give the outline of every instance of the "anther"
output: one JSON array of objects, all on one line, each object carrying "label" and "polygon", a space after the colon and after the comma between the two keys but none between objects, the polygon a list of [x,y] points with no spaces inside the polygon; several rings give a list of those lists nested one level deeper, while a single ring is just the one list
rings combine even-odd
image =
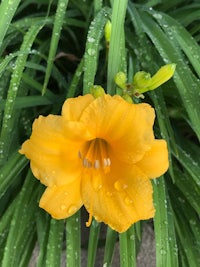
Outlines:
[{"label": "anther", "polygon": [[100,168],[100,164],[99,160],[95,160],[94,163],[94,167],[95,169],[99,169]]}]

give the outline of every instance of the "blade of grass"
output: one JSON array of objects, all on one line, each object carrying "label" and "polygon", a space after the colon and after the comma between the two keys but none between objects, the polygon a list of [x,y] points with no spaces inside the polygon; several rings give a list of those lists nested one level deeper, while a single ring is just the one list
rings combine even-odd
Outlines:
[{"label": "blade of grass", "polygon": [[161,12],[157,13],[158,12],[152,12],[153,15],[162,28],[170,38],[172,40],[177,40],[178,43],[181,48],[187,56],[194,68],[199,77],[200,77],[200,63],[199,58],[200,52],[200,48],[198,44],[188,31],[179,23],[174,19],[167,15]]},{"label": "blade of grass", "polygon": [[17,0],[13,1],[2,1],[0,7],[0,19],[1,17],[0,26],[0,48],[2,45],[2,43],[12,19],[16,11],[18,6],[21,1],[20,0]]},{"label": "blade of grass", "polygon": [[195,77],[188,66],[185,62],[184,58],[182,56],[180,49],[177,48],[176,42],[172,42],[169,38],[161,29],[155,21],[146,13],[141,13],[143,29],[147,34],[155,45],[156,48],[165,61],[166,62],[173,62],[177,64],[176,71],[174,76],[174,80],[177,86],[181,98],[185,108],[187,112],[191,122],[191,126],[196,133],[198,138],[200,139],[200,125],[199,123],[200,119],[199,104],[199,100],[197,96],[199,95],[199,81]]},{"label": "blade of grass", "polygon": [[81,240],[80,233],[81,235],[80,226],[80,211],[79,211],[67,219],[66,230],[67,234],[66,243],[66,266],[71,267],[79,267],[80,265],[80,261],[81,257],[80,256],[81,249],[80,238]]},{"label": "blade of grass", "polygon": [[132,267],[129,264],[129,260],[127,250],[128,252],[128,246],[127,241],[128,237],[127,236],[127,232],[126,232],[119,234],[120,248],[120,267]]},{"label": "blade of grass", "polygon": [[12,132],[14,123],[14,118],[13,114],[14,110],[14,105],[17,94],[19,90],[19,87],[23,72],[27,58],[28,54],[24,53],[26,51],[30,51],[30,49],[38,33],[41,29],[42,25],[33,25],[29,30],[24,37],[24,39],[20,49],[21,52],[17,58],[11,80],[5,105],[4,115],[1,132],[0,139],[0,165],[4,162],[5,162],[9,153],[9,150],[11,142],[10,133]]},{"label": "blade of grass", "polygon": [[60,37],[62,26],[64,22],[66,9],[68,4],[68,0],[59,0],[57,6],[57,8],[55,16],[53,31],[51,40],[49,54],[47,64],[46,73],[43,86],[42,93],[43,94],[45,94],[46,88],[51,74],[53,63],[56,53],[58,44]]},{"label": "blade of grass", "polygon": [[39,249],[39,254],[37,260],[37,267],[41,267],[45,266],[45,262],[47,251],[47,244],[49,236],[49,232],[51,220],[50,216],[43,212],[43,210],[39,209],[36,215],[36,225],[37,237]]},{"label": "blade of grass", "polygon": [[50,227],[49,231],[49,235],[47,243],[47,251],[45,263],[45,266],[48,267],[60,266],[61,262],[61,255],[63,242],[64,224],[64,220],[59,220],[51,219]]},{"label": "blade of grass", "polygon": [[[9,230],[9,234],[7,240],[4,252],[4,256],[2,262],[2,267],[6,267],[8,266],[12,267],[19,266],[23,256],[29,248],[27,245],[28,240],[32,239],[36,235],[35,228],[35,222],[34,218],[37,206],[37,200],[36,202],[38,192],[38,188],[36,188],[36,181],[33,177],[30,171],[27,176],[21,191],[20,192],[20,196],[15,206],[15,210],[11,222]],[[28,243],[30,244],[32,248],[32,244]]]},{"label": "blade of grass", "polygon": [[0,169],[0,198],[2,197],[8,188],[12,183],[13,181],[13,177],[15,177],[15,180],[18,175],[24,168],[28,163],[28,161],[25,157],[21,155],[17,152],[15,152],[8,160],[6,164]]},{"label": "blade of grass", "polygon": [[88,246],[88,252],[87,263],[87,267],[91,267],[95,266],[95,260],[97,248],[99,238],[100,226],[101,224],[96,221],[93,219],[92,223],[90,227],[89,241]]},{"label": "blade of grass", "polygon": [[66,98],[74,97],[75,95],[75,93],[77,89],[78,84],[80,80],[81,76],[83,72],[84,60],[82,59],[78,66],[78,68],[77,68],[75,73],[72,79],[71,83],[67,92],[67,94]]},{"label": "blade of grass", "polygon": [[128,262],[130,267],[136,267],[136,238],[135,225],[133,225],[128,229],[127,234],[127,248]]},{"label": "blade of grass", "polygon": [[112,14],[112,18],[111,20],[112,26],[110,44],[108,57],[108,61],[107,82],[107,92],[112,95],[115,94],[114,78],[118,71],[127,71],[121,68],[124,62],[125,58],[125,47],[124,28],[124,24],[127,6],[128,0],[122,0],[124,1],[116,0],[113,3]]},{"label": "blade of grass", "polygon": [[173,212],[175,224],[177,235],[178,241],[179,239],[179,244],[182,249],[182,254],[179,256],[183,257],[185,262],[187,262],[187,266],[191,266],[198,267],[200,263],[200,258],[198,257],[200,249],[199,238],[200,240],[200,230],[199,217],[197,213],[193,210],[190,204],[185,197],[180,191],[177,187],[171,185],[169,180],[170,191],[170,195],[171,201],[173,208]]},{"label": "blade of grass", "polygon": [[98,59],[100,42],[105,24],[109,18],[110,12],[111,11],[107,8],[103,8],[95,17],[91,23],[88,33],[87,37],[86,46],[84,57],[84,67],[83,88],[83,94],[85,94],[90,93],[90,89],[94,84],[95,77],[97,68]]},{"label": "blade of grass", "polygon": [[111,267],[114,249],[117,238],[118,237],[118,233],[110,228],[109,226],[107,229],[107,231],[106,240],[104,252],[104,265],[107,267]]},{"label": "blade of grass", "polygon": [[[159,177],[161,178],[154,180],[153,186],[154,190],[154,200],[156,211],[156,213],[154,219],[155,232],[156,244],[156,266],[161,267],[159,266],[166,267],[176,266],[178,267],[178,260],[177,255],[174,254],[174,244],[176,244],[176,240],[175,235],[171,230],[170,234],[168,229],[175,227],[173,225],[173,223],[172,218],[168,216],[168,210],[170,209],[169,204],[167,200],[166,191],[165,185],[163,177]],[[173,243],[171,241],[173,238]],[[172,247],[171,242],[173,245]],[[169,235],[172,234],[172,236]]]}]

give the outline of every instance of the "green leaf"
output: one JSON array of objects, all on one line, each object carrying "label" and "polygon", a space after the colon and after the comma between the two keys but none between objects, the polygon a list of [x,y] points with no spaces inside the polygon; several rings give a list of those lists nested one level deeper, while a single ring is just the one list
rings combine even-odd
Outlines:
[{"label": "green leaf", "polygon": [[50,46],[49,54],[48,57],[46,73],[44,82],[43,87],[42,94],[45,94],[46,88],[51,74],[52,68],[56,53],[61,32],[62,26],[64,22],[64,18],[66,10],[68,4],[68,0],[59,0],[57,6],[57,8],[55,16],[54,24],[51,41]]},{"label": "green leaf", "polygon": [[84,72],[83,89],[83,93],[85,94],[90,93],[90,89],[94,84],[97,67],[99,52],[100,42],[102,35],[104,27],[104,26],[109,18],[110,14],[110,10],[108,8],[104,8],[99,11],[91,23],[88,33],[87,38],[85,51],[84,58]]},{"label": "green leaf", "polygon": [[128,1],[126,0],[122,1],[118,0],[113,1],[112,17],[111,24],[112,22],[111,36],[109,50],[108,61],[107,82],[107,92],[112,95],[115,94],[114,78],[116,74],[120,71],[126,72],[125,62],[125,46],[124,25],[125,17]]}]

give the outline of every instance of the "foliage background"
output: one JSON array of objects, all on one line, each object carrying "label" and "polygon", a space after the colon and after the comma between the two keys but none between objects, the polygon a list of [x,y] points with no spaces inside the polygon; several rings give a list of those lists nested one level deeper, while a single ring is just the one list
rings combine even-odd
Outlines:
[{"label": "foliage background", "polygon": [[[40,114],[46,115],[50,113],[59,114],[62,104],[66,98],[80,95],[87,92],[93,83],[102,85],[111,94],[115,94],[114,75],[120,70],[126,72],[130,82],[134,73],[140,70],[149,71],[152,75],[165,63],[175,63],[177,67],[174,78],[158,89],[146,94],[144,101],[150,103],[155,107],[157,115],[155,126],[156,136],[167,139],[170,153],[170,168],[167,174],[153,182],[156,213],[153,223],[156,241],[156,267],[200,266],[200,226],[199,222],[200,206],[200,152],[199,148],[200,130],[200,46],[200,4],[198,0],[161,0],[139,1],[61,0],[3,0],[0,6],[0,123],[1,127],[0,146],[0,250],[1,267],[27,267],[34,248],[37,243],[40,249],[36,266],[60,266],[61,252],[66,251],[66,264],[70,267],[80,267],[81,228],[80,212],[67,220],[55,221],[38,207],[38,201],[44,189],[32,175],[25,157],[19,155],[18,150],[22,142],[30,136],[32,122]],[[146,222],[134,224],[126,233],[120,235],[108,228],[106,238],[103,243],[105,247],[104,266],[111,266],[113,251],[116,240],[120,241],[120,266],[136,266],[136,257],[140,244],[142,229]],[[88,246],[88,266],[94,266],[96,249],[102,242],[99,235],[101,225],[93,221],[90,231]],[[108,18],[112,19],[112,32],[109,53],[102,33]]]}]

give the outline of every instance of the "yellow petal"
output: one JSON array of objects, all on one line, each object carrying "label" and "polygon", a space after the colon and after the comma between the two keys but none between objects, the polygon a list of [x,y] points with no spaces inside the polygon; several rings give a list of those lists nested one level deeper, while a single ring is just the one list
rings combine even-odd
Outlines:
[{"label": "yellow petal", "polygon": [[87,94],[87,95],[76,97],[78,98],[70,98],[66,100],[62,108],[62,115],[64,116],[66,120],[78,121],[81,115],[84,110],[94,99],[94,98],[91,94]]},{"label": "yellow petal", "polygon": [[39,206],[48,212],[53,218],[58,219],[63,219],[73,215],[73,214],[81,208],[82,204],[82,202],[80,194],[80,179],[76,179],[75,181],[67,185],[59,186],[48,187],[43,194],[40,200]]},{"label": "yellow petal", "polygon": [[116,161],[112,158],[111,169],[110,173],[106,174],[102,172],[93,172],[91,176],[88,172],[84,173],[81,186],[83,203],[90,214],[90,215],[94,216],[97,221],[105,223],[118,232],[124,232],[134,223],[140,220],[148,219],[154,217],[154,210],[152,196],[152,188],[150,180],[136,167]]},{"label": "yellow petal", "polygon": [[134,163],[141,159],[144,154],[150,147],[151,142],[154,140],[153,129],[152,130],[155,115],[153,109],[147,104],[130,104],[118,96],[112,97],[108,95],[105,95],[94,100],[84,111],[80,119],[81,122],[88,127],[88,131],[90,131],[90,134],[96,137],[104,139],[109,144],[111,148],[120,160],[124,161],[128,163]]},{"label": "yellow petal", "polygon": [[151,149],[145,153],[144,157],[136,164],[149,178],[155,178],[160,176],[166,172],[169,166],[168,154],[167,145],[165,141],[163,140],[155,140],[152,144]]},{"label": "yellow petal", "polygon": [[[34,175],[37,178],[44,184],[48,186],[65,184],[70,182],[78,176],[81,170],[79,169],[80,164],[78,156],[78,152],[79,142],[70,142],[66,137],[67,134],[63,125],[63,121],[61,116],[50,115],[46,117],[41,116],[34,121],[32,134],[29,140],[25,141],[19,153],[27,155],[26,156],[31,162],[31,168]],[[76,129],[74,125],[74,133],[76,134]],[[84,132],[81,132],[83,136],[84,136]]]}]

